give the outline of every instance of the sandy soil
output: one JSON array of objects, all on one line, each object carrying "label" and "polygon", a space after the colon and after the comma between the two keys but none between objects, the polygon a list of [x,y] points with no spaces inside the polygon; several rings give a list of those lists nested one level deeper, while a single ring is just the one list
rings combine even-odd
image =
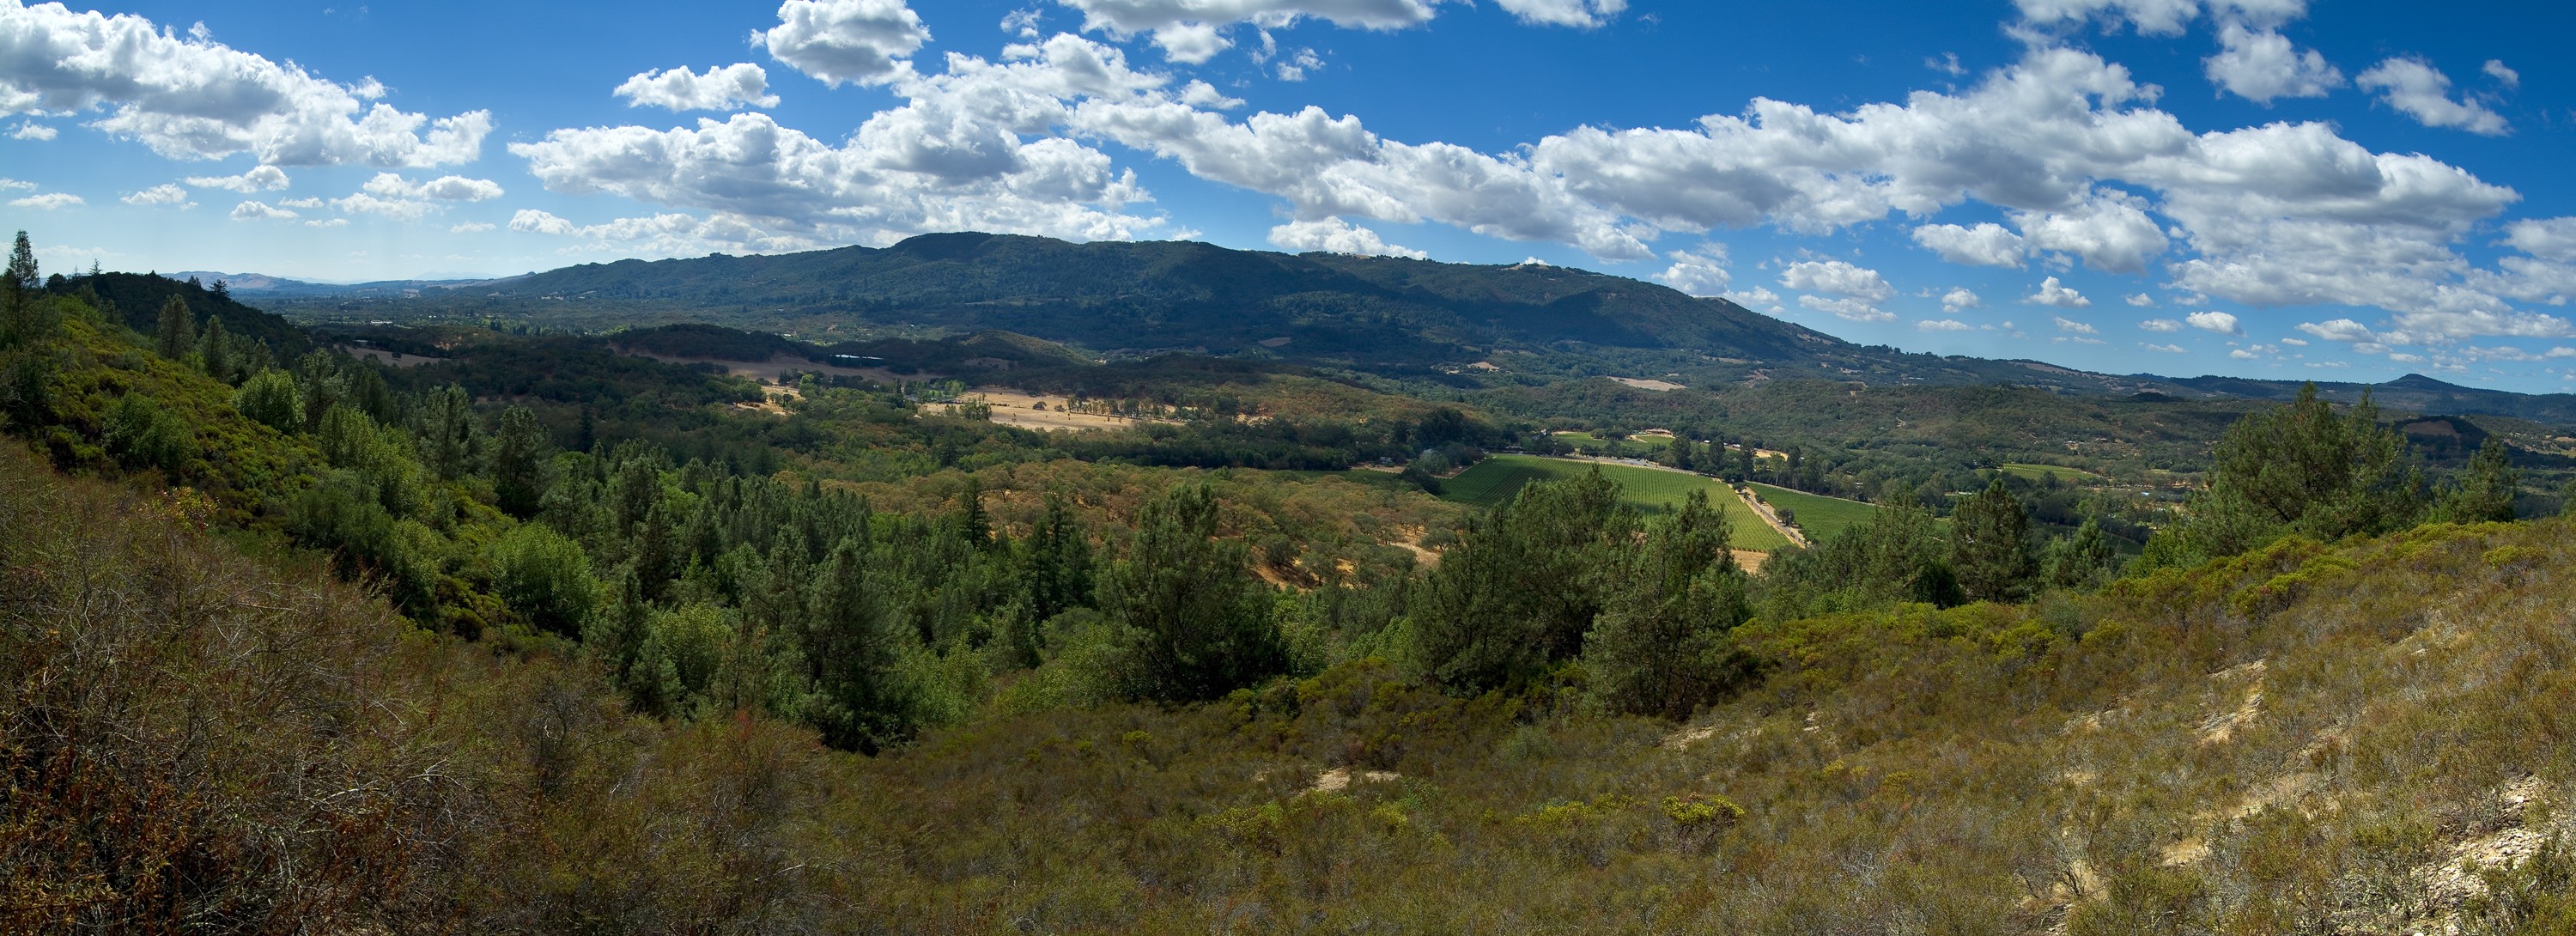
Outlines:
[{"label": "sandy soil", "polygon": [[[968,401],[983,401],[991,406],[990,421],[998,424],[1041,430],[1101,431],[1132,427],[1150,422],[1171,422],[1167,420],[1141,419],[1064,411],[1066,398],[1030,394],[1016,389],[996,387],[979,387],[968,391],[961,399]],[[1035,404],[1044,404],[1044,409],[1036,409]]]},{"label": "sandy soil", "polygon": [[1611,380],[1635,388],[1653,391],[1662,392],[1685,389],[1684,385],[1667,381],[1650,379],[1612,377]]},{"label": "sandy soil", "polygon": [[391,352],[379,349],[343,346],[342,350],[355,357],[374,360],[393,367],[416,367],[442,362],[446,358],[426,356],[417,354],[404,354],[397,357]]}]

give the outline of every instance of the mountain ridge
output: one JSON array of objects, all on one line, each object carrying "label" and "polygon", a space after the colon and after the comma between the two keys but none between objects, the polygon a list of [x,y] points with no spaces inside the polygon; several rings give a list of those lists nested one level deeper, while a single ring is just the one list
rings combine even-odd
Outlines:
[{"label": "mountain ridge", "polygon": [[[1808,376],[1872,384],[2010,384],[2083,394],[2282,399],[2306,382],[2225,376],[2113,375],[2031,360],[1918,354],[1852,342],[1759,313],[1723,298],[1693,297],[1660,284],[1572,267],[1458,264],[1408,258],[1239,250],[1196,241],[1072,242],[1033,236],[964,232],[919,235],[883,248],[853,246],[785,254],[617,260],[486,281],[372,284],[322,296],[276,295],[276,301],[343,313],[378,309],[527,318],[596,329],[693,321],[780,333],[827,344],[870,332],[943,335],[998,330],[1074,345],[1115,358],[1175,352],[1265,357],[1399,373],[1448,375],[1501,354],[1534,354],[1538,370],[1564,376],[1679,376],[1692,386]],[[2487,415],[2576,423],[2576,394],[2539,395],[2457,386],[2415,373],[2384,384],[2319,383],[2329,398],[2352,403],[2367,389],[2379,403],[2432,414]]]}]

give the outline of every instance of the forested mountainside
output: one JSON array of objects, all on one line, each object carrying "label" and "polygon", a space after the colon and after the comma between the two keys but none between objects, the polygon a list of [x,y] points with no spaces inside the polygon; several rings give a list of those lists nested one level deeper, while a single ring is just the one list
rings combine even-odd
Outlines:
[{"label": "forested mountainside", "polygon": [[[800,253],[587,264],[496,281],[327,287],[263,294],[263,299],[307,318],[505,318],[545,326],[593,329],[699,321],[794,335],[810,344],[1004,331],[1071,345],[1109,357],[1189,352],[1347,366],[1396,375],[1443,375],[1450,384],[1502,385],[1596,375],[1671,376],[1696,387],[1776,378],[1845,380],[1880,386],[2006,384],[2100,397],[2150,393],[2187,398],[2289,399],[2300,382],[2097,374],[2036,363],[1921,354],[1854,344],[1714,298],[1695,298],[1653,282],[1538,264],[1483,266],[1386,257],[1239,251],[1196,242],[1066,242],[1048,238],[970,233],[922,235],[886,248],[851,247]],[[2322,384],[2328,398],[2349,404],[2370,388],[2383,405],[2437,415],[2492,415],[2561,423],[2576,422],[2576,396],[2519,394],[2460,387],[2412,374],[2383,385]]]},{"label": "forested mountainside", "polygon": [[[1080,385],[1007,423],[961,380],[854,367],[756,374],[642,358],[598,336],[439,325],[434,358],[326,343],[298,355],[231,329],[179,287],[138,330],[81,276],[43,290],[21,239],[0,300],[0,929],[12,932],[1457,932],[2559,932],[2569,924],[2570,636],[2562,625],[2571,521],[2539,515],[2512,426],[2434,461],[2407,418],[2311,393],[2232,411],[2132,400],[2085,418],[2156,420],[2157,444],[2207,449],[2166,502],[2117,486],[2120,461],[1945,466],[1892,450],[1872,465],[1769,450],[1726,408],[1692,411],[1713,424],[1620,435],[1286,366],[1194,357],[1089,365],[1024,336],[964,337],[1024,354],[1032,379]],[[1465,494],[1490,449],[1652,446],[1665,467],[1554,460],[1565,472]],[[1826,396],[1772,399],[1852,427],[1895,414],[1848,387],[1806,381]],[[1820,519],[1803,547],[1739,535],[1767,498]],[[2052,394],[1996,387],[1974,411],[2020,413]],[[1886,483],[1870,504],[1802,492],[1867,476]]]}]

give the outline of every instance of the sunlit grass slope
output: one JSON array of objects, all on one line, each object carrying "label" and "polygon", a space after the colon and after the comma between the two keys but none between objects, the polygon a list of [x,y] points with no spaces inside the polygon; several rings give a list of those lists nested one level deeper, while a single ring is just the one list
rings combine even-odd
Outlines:
[{"label": "sunlit grass slope", "polygon": [[1734,548],[1770,553],[1788,547],[1788,541],[1753,512],[1721,482],[1713,478],[1648,468],[1522,455],[1493,456],[1444,483],[1446,499],[1487,507],[1510,499],[1523,486],[1533,481],[1578,477],[1596,468],[1624,488],[1623,500],[1650,514],[1677,507],[1693,489],[1705,491],[1713,504],[1725,510],[1732,525]]}]

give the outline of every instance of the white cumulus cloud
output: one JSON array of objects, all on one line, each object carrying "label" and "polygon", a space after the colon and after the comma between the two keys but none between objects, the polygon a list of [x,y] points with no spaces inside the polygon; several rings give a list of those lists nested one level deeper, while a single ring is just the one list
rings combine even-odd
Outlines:
[{"label": "white cumulus cloud", "polygon": [[10,206],[37,210],[56,210],[84,205],[86,201],[79,196],[66,193],[55,192],[40,194],[14,199],[9,202]]},{"label": "white cumulus cloud", "polygon": [[632,76],[612,91],[616,96],[626,99],[630,107],[658,106],[675,112],[693,110],[731,110],[746,106],[776,107],[780,99],[768,91],[766,71],[756,64],[738,63],[697,73],[686,67],[649,71]]},{"label": "white cumulus cloud", "polygon": [[1366,256],[1393,256],[1426,260],[1428,253],[1387,243],[1375,231],[1354,226],[1339,218],[1328,218],[1315,221],[1292,222],[1271,228],[1268,237],[1269,242],[1284,249],[1301,252],[1315,251]]},{"label": "white cumulus cloud", "polygon": [[1955,313],[1965,310],[1983,308],[1984,303],[1978,294],[1963,287],[1955,287],[1942,294],[1941,303],[1944,312]]},{"label": "white cumulus cloud", "polygon": [[45,125],[27,121],[19,123],[10,133],[11,138],[20,140],[47,141],[55,139],[58,135],[58,129]]},{"label": "white cumulus cloud", "polygon": [[197,206],[190,200],[187,190],[175,184],[164,183],[123,196],[121,201],[128,204],[144,206],[173,205],[186,210]]},{"label": "white cumulus cloud", "polygon": [[2144,330],[2161,333],[2168,333],[2179,332],[2185,327],[2182,322],[2174,319],[2157,318],[2145,320],[2138,323],[2138,327]]},{"label": "white cumulus cloud", "polygon": [[388,198],[475,202],[501,197],[505,192],[494,182],[451,175],[431,180],[416,182],[408,180],[395,173],[379,173],[362,187],[365,192]]},{"label": "white cumulus cloud", "polygon": [[2519,72],[2505,65],[2501,60],[2491,59],[2484,63],[2482,71],[2507,89],[2518,88],[2520,81]]},{"label": "white cumulus cloud", "polygon": [[2505,243],[2525,253],[2549,260],[2576,263],[2576,217],[2555,217],[2557,218],[2519,220],[2506,226],[2507,236]]},{"label": "white cumulus cloud", "polygon": [[1795,262],[1784,267],[1778,282],[1788,288],[1806,291],[1827,293],[1866,300],[1873,303],[1882,302],[1894,295],[1896,291],[1876,270],[1865,268],[1840,260]]},{"label": "white cumulus cloud", "polygon": [[203,188],[217,188],[242,193],[277,190],[287,188],[291,181],[285,172],[275,166],[263,165],[253,168],[241,174],[232,176],[198,176],[185,179],[188,185]]},{"label": "white cumulus cloud", "polygon": [[1525,23],[1583,28],[1593,28],[1606,24],[1625,10],[1628,0],[1496,0],[1496,4]]},{"label": "white cumulus cloud", "polygon": [[52,3],[31,7],[9,0],[0,12],[0,114],[106,111],[92,125],[116,137],[139,140],[168,159],[210,159],[247,152],[269,165],[322,165],[429,166],[473,161],[492,125],[489,112],[476,111],[435,120],[376,101],[385,90],[372,80],[347,85],[318,77],[296,66],[235,50],[197,34],[183,38],[139,16],[76,12]]},{"label": "white cumulus cloud", "polygon": [[[548,190],[572,194],[605,193],[706,215],[689,228],[740,238],[707,243],[710,249],[789,249],[824,242],[886,243],[922,231],[968,229],[1092,240],[1130,238],[1165,229],[1163,219],[1125,213],[1124,206],[1147,199],[1131,171],[1116,170],[1107,154],[1074,139],[1050,134],[1071,120],[1070,100],[1149,98],[1184,110],[1180,96],[1206,97],[1196,82],[1175,92],[1166,77],[1131,70],[1119,49],[1060,34],[1039,45],[1010,45],[1001,62],[951,55],[945,75],[904,77],[893,87],[908,103],[870,116],[843,145],[833,146],[757,112],[665,130],[636,126],[556,130],[541,140],[509,146]],[[657,213],[651,225],[655,237],[680,237],[681,224]],[[1298,216],[1320,218],[1336,212],[1299,211]]]},{"label": "white cumulus cloud", "polygon": [[2344,83],[2344,76],[2315,50],[2298,50],[2279,32],[2251,29],[2239,22],[2229,22],[2220,29],[2221,52],[2204,60],[2205,71],[2210,80],[2234,94],[2266,105],[2282,97],[2323,97]]},{"label": "white cumulus cloud", "polygon": [[2296,327],[2300,330],[2323,340],[2354,343],[2365,343],[2374,341],[2373,333],[2360,323],[2348,318],[2318,323],[2302,323]]},{"label": "white cumulus cloud", "polygon": [[245,200],[237,205],[230,213],[230,217],[235,220],[290,219],[300,216],[295,211],[272,206],[258,200]]},{"label": "white cumulus cloud", "polygon": [[1916,323],[1916,328],[1921,331],[1934,332],[1961,332],[1973,330],[1971,326],[1958,320],[1921,320]]},{"label": "white cumulus cloud", "polygon": [[1877,308],[1871,302],[1855,298],[1829,298],[1810,295],[1805,295],[1798,298],[1799,305],[1810,310],[1826,312],[1847,320],[1867,322],[1893,321],[1897,317]]},{"label": "white cumulus cloud", "polygon": [[1727,267],[1728,256],[1723,244],[1707,243],[1695,249],[1671,251],[1667,256],[1673,263],[1654,278],[1673,288],[1694,296],[1705,297],[1721,296],[1727,293],[1732,277]]},{"label": "white cumulus cloud", "polygon": [[1952,224],[1922,225],[1913,230],[1912,237],[1919,244],[1938,253],[1944,260],[1959,264],[2019,268],[2024,264],[2026,249],[2023,237],[1998,224],[1984,221],[1971,227]]},{"label": "white cumulus cloud", "polygon": [[908,67],[907,58],[931,38],[919,15],[902,0],[788,0],[778,8],[779,26],[752,35],[773,58],[834,87],[843,83],[880,84],[893,80]]},{"label": "white cumulus cloud", "polygon": [[2060,331],[2085,335],[2091,335],[2098,334],[2098,329],[2090,324],[2052,315],[2052,321]]},{"label": "white cumulus cloud", "polygon": [[2024,303],[2074,309],[2089,308],[2092,302],[2073,288],[2063,285],[2057,277],[2052,276],[2046,278],[2033,294],[2024,298]]},{"label": "white cumulus cloud", "polygon": [[2162,353],[2181,354],[2189,353],[2186,348],[2172,344],[2156,344],[2140,343],[2140,347],[2146,350]]},{"label": "white cumulus cloud", "polygon": [[2505,119],[2475,99],[2454,100],[2450,95],[2452,80],[2421,59],[2398,57],[2385,60],[2357,77],[2358,87],[2379,92],[2384,103],[2410,116],[2427,127],[2455,128],[2482,135],[2503,135],[2510,129]]},{"label": "white cumulus cloud", "polygon": [[2238,318],[2230,313],[2215,311],[2192,312],[2185,317],[2188,324],[2198,329],[2226,334],[2242,334]]},{"label": "white cumulus cloud", "polygon": [[2127,305],[2134,307],[2155,307],[2159,304],[2152,296],[2144,293],[2127,295],[2124,300]]}]

